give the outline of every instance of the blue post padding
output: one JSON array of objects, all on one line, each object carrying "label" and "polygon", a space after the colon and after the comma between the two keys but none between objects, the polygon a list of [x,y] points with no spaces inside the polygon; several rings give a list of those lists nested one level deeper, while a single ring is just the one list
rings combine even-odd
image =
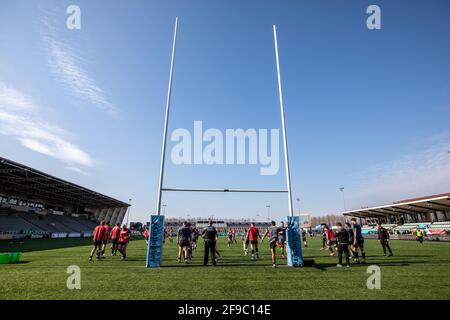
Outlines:
[{"label": "blue post padding", "polygon": [[288,216],[287,219],[288,223],[286,231],[287,243],[287,262],[289,266],[299,267],[303,265],[303,261],[301,243],[300,225],[298,216]]},{"label": "blue post padding", "polygon": [[149,229],[150,231],[149,236],[147,256],[146,264],[147,268],[157,268],[161,266],[162,254],[163,244],[164,222],[164,216],[160,215],[151,215],[150,220],[150,225]]}]

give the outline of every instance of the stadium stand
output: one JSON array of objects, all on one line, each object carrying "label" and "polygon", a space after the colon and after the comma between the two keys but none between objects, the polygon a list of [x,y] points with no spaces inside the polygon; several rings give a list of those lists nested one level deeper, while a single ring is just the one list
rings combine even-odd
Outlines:
[{"label": "stadium stand", "polygon": [[361,233],[364,235],[368,234],[372,234],[376,232],[375,226],[371,225],[363,225],[361,229]]},{"label": "stadium stand", "polygon": [[450,231],[450,222],[435,222],[437,223],[433,223],[428,227],[431,229],[443,229],[447,231]]},{"label": "stadium stand", "polygon": [[38,237],[64,237],[89,236],[97,223],[102,220],[110,221],[112,224],[121,223],[129,206],[129,204],[47,174],[32,168],[4,158],[0,157],[0,238],[7,238],[11,236],[18,238],[30,235]]},{"label": "stadium stand", "polygon": [[37,228],[36,227],[25,220],[20,218],[16,216],[6,216],[0,215],[0,232],[9,233],[16,233],[32,231],[42,231],[41,229]]},{"label": "stadium stand", "polygon": [[359,209],[347,211],[342,213],[346,218],[354,217],[359,218],[362,224],[368,224],[374,221],[379,221],[386,224],[395,224],[404,226],[400,230],[406,230],[417,227],[417,225],[429,223],[445,222],[450,220],[450,193],[445,193],[429,196],[403,200],[391,203],[393,204],[371,207],[366,207]]},{"label": "stadium stand", "polygon": [[1,210],[0,213],[0,232],[13,233],[17,234],[30,232],[37,233],[65,232],[68,233],[90,233],[97,223],[86,218],[48,214],[23,213],[19,212]]}]

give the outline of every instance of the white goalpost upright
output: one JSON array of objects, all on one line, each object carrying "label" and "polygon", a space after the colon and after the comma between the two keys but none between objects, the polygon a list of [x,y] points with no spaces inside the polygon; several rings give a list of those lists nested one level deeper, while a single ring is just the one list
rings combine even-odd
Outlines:
[{"label": "white goalpost upright", "polygon": [[171,60],[169,76],[168,90],[167,94],[165,116],[163,134],[163,138],[162,147],[160,168],[159,183],[158,195],[157,204],[157,215],[160,215],[161,209],[161,205],[163,186],[165,159],[166,150],[167,134],[170,109],[171,96],[173,79],[173,73],[175,58],[176,44],[178,25],[178,17],[176,17],[174,30]]},{"label": "white goalpost upright", "polygon": [[164,191],[181,192],[241,192],[264,193],[287,193],[289,213],[288,219],[287,240],[288,265],[295,266],[303,265],[303,260],[301,254],[301,242],[299,236],[299,223],[298,217],[295,217],[293,211],[290,174],[285,116],[283,100],[277,38],[276,25],[273,26],[278,87],[279,98],[281,117],[286,180],[286,189],[253,189],[205,188],[196,188],[164,187],[164,174],[166,153],[167,133],[169,121],[170,107],[172,88],[176,45],[178,26],[178,16],[175,21],[169,79],[166,103],[164,126],[161,157],[159,181],[156,215],[152,215],[150,221],[150,237],[148,242],[147,263],[147,268],[159,267],[162,259],[162,248],[164,217],[161,214],[161,208],[162,194]]},{"label": "white goalpost upright", "polygon": [[291,187],[290,171],[288,153],[288,149],[286,129],[284,107],[282,89],[280,70],[279,62],[278,45],[277,34],[276,29],[276,25],[273,25],[274,41],[275,49],[275,53],[277,72],[278,88],[281,117],[282,126],[283,142],[284,149],[285,169],[288,197],[289,216],[294,216],[293,211]]},{"label": "white goalpost upright", "polygon": [[276,25],[273,25],[273,29],[275,50],[275,55],[277,71],[278,88],[280,108],[282,127],[284,152],[285,168],[286,182],[288,197],[289,216],[287,216],[288,223],[288,227],[286,231],[287,241],[287,261],[289,266],[293,266],[295,267],[304,265],[302,254],[299,216],[294,216],[293,210],[291,186],[290,168],[289,163],[288,150],[287,135],[286,128],[284,107],[282,89],[281,76],[279,60],[278,43]]}]

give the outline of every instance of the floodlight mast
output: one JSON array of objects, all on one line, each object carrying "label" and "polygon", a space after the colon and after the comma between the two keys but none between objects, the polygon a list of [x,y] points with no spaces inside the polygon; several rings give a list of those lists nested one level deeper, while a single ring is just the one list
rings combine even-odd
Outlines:
[{"label": "floodlight mast", "polygon": [[172,52],[168,88],[166,104],[165,117],[163,137],[161,159],[160,167],[159,186],[158,193],[157,210],[157,214],[159,217],[161,210],[162,191],[163,186],[164,168],[165,162],[166,146],[167,136],[168,124],[170,109],[171,96],[174,64],[177,34],[178,24],[178,17],[176,17],[175,22],[175,26],[174,30]]},{"label": "floodlight mast", "polygon": [[273,25],[274,40],[276,60],[277,72],[278,86],[280,107],[282,126],[283,139],[284,151],[285,167],[287,188],[288,194],[288,198],[289,212],[290,216],[294,216],[292,201],[291,184],[289,162],[288,153],[287,136],[286,131],[285,116],[283,100],[281,80],[280,72],[279,59],[277,38],[276,25]]}]

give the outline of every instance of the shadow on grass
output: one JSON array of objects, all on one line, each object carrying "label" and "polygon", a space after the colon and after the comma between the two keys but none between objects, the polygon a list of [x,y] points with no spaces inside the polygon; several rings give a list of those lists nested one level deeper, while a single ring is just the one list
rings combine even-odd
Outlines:
[{"label": "shadow on grass", "polygon": [[31,262],[29,261],[18,261],[20,262],[13,263],[11,264],[18,265],[19,263],[19,265],[23,264],[27,264]]},{"label": "shadow on grass", "polygon": [[92,238],[65,238],[63,239],[32,239],[10,240],[0,240],[0,252],[28,252],[48,250],[74,247],[90,245],[92,244]]},{"label": "shadow on grass", "polygon": [[200,267],[204,268],[208,267],[213,268],[234,267],[264,267],[266,268],[271,266],[271,264],[255,264],[241,263],[243,264],[235,263],[218,263],[215,267],[210,264],[206,266],[200,263],[192,263],[188,264],[180,263],[181,264],[177,264],[163,265],[160,267],[165,268],[187,268],[194,267],[198,268]]},{"label": "shadow on grass", "polygon": [[[372,261],[374,262],[360,263],[362,264],[353,263],[350,268],[366,268],[370,266],[370,265],[383,266],[408,266],[412,264],[420,264],[431,263],[428,261],[412,261],[414,262],[408,261],[382,261],[384,262],[376,261]],[[314,265],[314,267],[322,271],[327,271],[328,268],[336,268],[337,262],[333,263],[319,263]],[[345,268],[347,267],[342,267]]]},{"label": "shadow on grass", "polygon": [[0,266],[15,265],[21,265],[30,263],[30,261],[21,261],[17,262],[11,263],[0,264]]}]

